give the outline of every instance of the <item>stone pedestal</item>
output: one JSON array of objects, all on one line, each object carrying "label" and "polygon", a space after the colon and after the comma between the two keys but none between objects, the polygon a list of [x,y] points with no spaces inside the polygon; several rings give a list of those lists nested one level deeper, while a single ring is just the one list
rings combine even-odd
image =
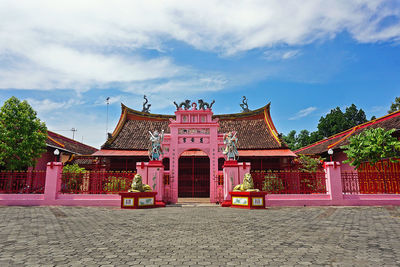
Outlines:
[{"label": "stone pedestal", "polygon": [[158,193],[156,197],[156,201],[163,201],[164,199],[164,185],[163,181],[164,171],[164,167],[161,161],[152,161],[148,162],[138,162],[137,165],[137,173],[141,175],[142,177],[142,182],[149,185],[153,191],[155,191]]},{"label": "stone pedestal", "polygon": [[157,207],[155,197],[157,194],[157,192],[129,192],[125,193],[118,193],[121,197],[121,208],[124,209],[140,209],[151,208],[155,208]]},{"label": "stone pedestal", "polygon": [[228,192],[231,196],[231,207],[235,208],[252,209],[265,209],[265,198],[266,192]]},{"label": "stone pedestal", "polygon": [[223,167],[224,183],[224,201],[229,201],[231,198],[229,192],[231,192],[235,186],[242,183],[243,182],[244,174],[250,172],[250,167],[251,167],[250,163],[246,162],[244,162],[238,163],[237,161],[229,160],[224,163]]}]

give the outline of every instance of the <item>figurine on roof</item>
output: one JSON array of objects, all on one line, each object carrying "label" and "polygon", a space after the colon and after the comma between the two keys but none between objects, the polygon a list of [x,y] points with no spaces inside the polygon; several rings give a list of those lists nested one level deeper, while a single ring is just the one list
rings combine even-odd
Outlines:
[{"label": "figurine on roof", "polygon": [[149,156],[150,160],[160,160],[160,156],[163,155],[163,151],[161,145],[164,139],[164,130],[161,131],[161,135],[157,130],[152,133],[149,130],[150,135],[151,147],[149,150]]},{"label": "figurine on roof", "polygon": [[229,132],[224,134],[223,139],[223,141],[226,146],[223,152],[223,153],[226,157],[226,160],[235,160],[237,159],[239,155],[236,144],[238,140],[236,136],[236,131],[232,132]]},{"label": "figurine on roof", "polygon": [[250,111],[248,107],[247,100],[246,96],[243,96],[242,104],[240,104],[241,108],[242,108],[242,112],[250,112]]},{"label": "figurine on roof", "polygon": [[201,99],[199,100],[198,101],[199,105],[199,109],[205,110],[207,109],[211,109],[213,105],[215,102],[215,100],[212,101],[211,104],[210,104],[206,102]]},{"label": "figurine on roof", "polygon": [[173,102],[177,109],[178,110],[184,108],[182,109],[186,110],[190,109],[190,106],[191,100],[184,100],[186,101],[182,102],[178,105],[175,101]]},{"label": "figurine on roof", "polygon": [[145,100],[143,104],[142,112],[146,113],[150,113],[150,110],[151,104],[147,104],[148,102],[148,100],[145,94],[144,97]]}]

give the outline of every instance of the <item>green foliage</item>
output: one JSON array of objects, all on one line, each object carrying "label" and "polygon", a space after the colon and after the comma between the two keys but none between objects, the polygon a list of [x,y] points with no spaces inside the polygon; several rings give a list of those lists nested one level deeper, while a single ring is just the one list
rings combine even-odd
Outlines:
[{"label": "green foliage", "polygon": [[322,158],[318,156],[319,157],[311,157],[306,155],[300,154],[298,158],[296,160],[299,164],[299,171],[304,172],[312,173],[317,171],[320,167],[321,166]]},{"label": "green foliage", "polygon": [[307,188],[310,193],[325,193],[326,191],[326,184],[324,180],[320,179],[312,179],[304,178],[299,182],[301,183],[303,187]]},{"label": "green foliage", "polygon": [[400,97],[396,97],[394,102],[391,105],[390,110],[388,110],[388,112],[389,114],[394,112],[400,110]]},{"label": "green foliage", "polygon": [[70,165],[65,165],[63,168],[63,173],[79,174],[86,173],[86,172],[85,168],[80,168],[78,164],[74,164]]},{"label": "green foliage", "polygon": [[44,123],[39,120],[36,116],[37,114],[28,103],[27,101],[21,101],[15,97],[12,97],[5,102],[0,111],[0,165],[9,170],[20,170],[25,169],[30,166],[34,166],[37,160],[46,150],[47,129]]},{"label": "green foliage", "polygon": [[108,177],[108,183],[107,181],[104,185],[104,191],[109,192],[121,192],[126,191],[128,190],[130,185],[126,180],[124,177],[120,177],[110,176],[112,177]]},{"label": "green foliage", "polygon": [[358,169],[363,162],[368,162],[372,165],[374,165],[379,161],[383,159],[396,157],[400,156],[400,141],[391,135],[395,131],[394,129],[387,131],[381,128],[374,129],[369,129],[364,131],[360,134],[352,137],[349,140],[349,144],[342,147],[346,149],[344,152],[347,154],[348,160],[344,161],[346,163],[350,163],[350,165],[354,166]]},{"label": "green foliage", "polygon": [[284,141],[288,146],[291,150],[296,150],[298,148],[297,143],[297,139],[296,132],[295,130],[291,130],[288,135],[282,135],[282,138]]},{"label": "green foliage", "polygon": [[268,173],[270,174],[265,175],[263,184],[262,191],[265,191],[269,193],[278,193],[282,190],[284,189],[283,181],[277,176],[272,173]]},{"label": "green foliage", "polygon": [[62,176],[63,184],[66,188],[62,189],[65,191],[73,191],[80,190],[80,188],[83,182],[83,177],[86,172],[87,171],[83,168],[79,167],[79,165],[77,164],[73,164],[71,165],[67,165],[63,167],[63,174]]},{"label": "green foliage", "polygon": [[302,147],[306,146],[310,144],[318,141],[323,138],[321,137],[317,131],[309,133],[310,132],[306,130],[302,130],[297,136],[295,130],[292,130],[287,136],[283,135],[282,137],[283,139],[291,150],[296,150]]},{"label": "green foliage", "polygon": [[358,110],[356,106],[353,103],[351,106],[346,108],[346,112],[344,114],[339,107],[331,110],[331,112],[324,117],[321,117],[318,126],[318,130],[319,134],[323,137],[328,137],[346,130],[357,125],[367,122],[365,113],[362,109]]}]

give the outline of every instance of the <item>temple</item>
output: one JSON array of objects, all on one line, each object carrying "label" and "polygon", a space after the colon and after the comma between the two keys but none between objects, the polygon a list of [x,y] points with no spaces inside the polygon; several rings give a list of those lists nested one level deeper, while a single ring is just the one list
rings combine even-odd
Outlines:
[{"label": "temple", "polygon": [[163,154],[161,158],[165,173],[170,181],[165,181],[166,185],[171,183],[179,197],[208,197],[215,199],[212,195],[219,180],[222,176],[222,169],[225,161],[223,152],[224,146],[223,139],[224,133],[235,132],[238,139],[237,146],[239,157],[238,161],[247,163],[250,170],[282,170],[290,168],[292,160],[296,155],[281,140],[270,116],[270,104],[256,110],[233,114],[214,115],[211,108],[197,108],[197,104],[193,103],[190,108],[177,108],[174,115],[163,115],[137,111],[121,104],[122,108],[120,119],[115,129],[101,149],[92,155],[101,161],[106,169],[117,171],[137,171],[140,162],[149,162],[150,132],[163,131],[165,136],[162,143]]}]

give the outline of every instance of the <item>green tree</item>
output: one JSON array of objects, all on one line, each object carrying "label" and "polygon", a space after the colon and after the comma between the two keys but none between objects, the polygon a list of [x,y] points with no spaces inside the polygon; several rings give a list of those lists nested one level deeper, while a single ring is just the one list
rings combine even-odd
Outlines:
[{"label": "green tree", "polygon": [[394,102],[392,104],[389,111],[388,112],[389,114],[394,112],[400,110],[400,97],[396,97]]},{"label": "green tree", "polygon": [[310,134],[308,130],[302,130],[297,137],[297,144],[298,148],[300,148],[308,145],[309,143],[310,145]]},{"label": "green tree", "polygon": [[296,150],[300,148],[321,140],[323,138],[319,133],[318,131],[311,132],[311,133],[307,130],[302,130],[297,136],[295,130],[291,130],[287,136],[283,135],[282,137],[283,139],[291,150]]},{"label": "green tree", "polygon": [[363,162],[368,162],[373,166],[379,161],[383,159],[392,158],[400,156],[400,142],[391,134],[396,130],[394,129],[387,131],[382,128],[378,128],[374,129],[369,129],[364,131],[360,134],[352,137],[349,140],[349,144],[342,147],[346,149],[344,152],[347,154],[348,160],[344,161],[346,163],[350,163],[350,165],[354,166],[358,169]]},{"label": "green tree", "polygon": [[39,120],[36,116],[37,114],[27,102],[28,101],[21,101],[15,97],[12,97],[5,102],[0,111],[0,166],[8,170],[23,170],[30,166],[34,166],[36,163],[36,159],[40,157],[46,150],[47,129],[44,123]]},{"label": "green tree", "polygon": [[339,107],[335,107],[337,108],[331,110],[331,112],[324,117],[321,117],[319,121],[318,128],[318,132],[324,137],[328,137],[334,134],[342,131],[346,128],[346,124],[343,113]]},{"label": "green tree", "polygon": [[313,143],[314,143],[324,138],[323,137],[319,132],[320,131],[313,131],[315,132],[311,132],[309,140],[311,145]]},{"label": "green tree", "polygon": [[297,139],[296,132],[297,131],[293,130],[289,132],[288,135],[282,135],[282,138],[286,143],[291,150],[296,150],[297,148]]},{"label": "green tree", "polygon": [[365,113],[362,109],[358,110],[356,106],[353,104],[349,107],[347,107],[344,114],[339,107],[331,110],[331,112],[324,117],[321,117],[318,126],[318,131],[320,136],[324,137],[328,137],[346,130],[357,125],[367,122]]},{"label": "green tree", "polygon": [[351,106],[346,108],[346,112],[344,113],[344,117],[346,121],[347,125],[345,130],[360,124],[367,122],[366,114],[365,113],[362,109],[358,110],[356,106],[357,105],[352,104]]}]

